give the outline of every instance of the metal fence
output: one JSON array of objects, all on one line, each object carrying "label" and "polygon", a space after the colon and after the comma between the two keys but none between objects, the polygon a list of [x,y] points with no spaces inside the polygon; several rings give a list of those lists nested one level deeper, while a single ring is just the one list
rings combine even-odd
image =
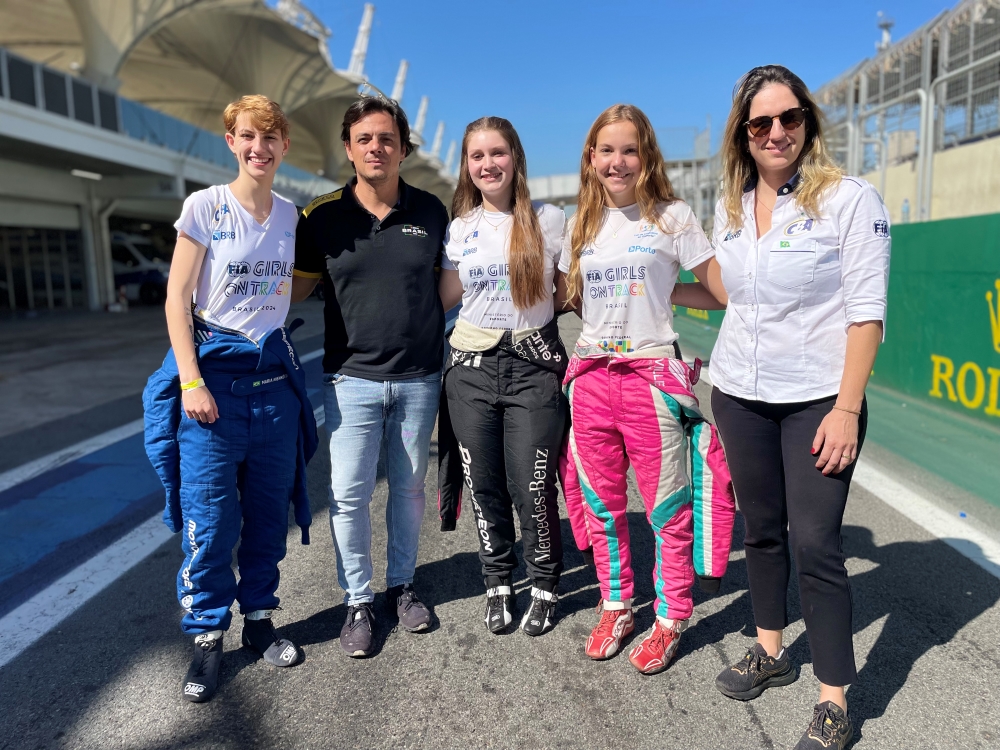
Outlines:
[{"label": "metal fence", "polygon": [[984,138],[1000,135],[1000,0],[965,0],[950,11],[946,11],[910,35],[815,92],[828,121],[828,139],[837,159],[850,174],[880,172],[879,187],[884,193],[887,168],[913,160],[917,175],[917,199],[913,219],[930,219],[931,186],[933,179],[933,153]]}]

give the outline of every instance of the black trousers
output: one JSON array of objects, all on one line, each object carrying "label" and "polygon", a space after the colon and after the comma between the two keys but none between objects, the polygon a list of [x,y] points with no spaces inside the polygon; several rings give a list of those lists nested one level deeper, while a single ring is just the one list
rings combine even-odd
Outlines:
[{"label": "black trousers", "polygon": [[[802,609],[816,677],[825,684],[839,687],[853,683],[857,676],[853,646],[851,593],[841,545],[841,526],[855,463],[838,474],[823,476],[810,449],[820,423],[832,409],[837,397],[808,402],[775,404],[734,398],[713,387],[712,408],[723,441],[738,504],[747,525],[744,543],[751,598],[756,625],[767,630],[782,630],[788,623],[786,597],[790,574],[790,554],[795,558]],[[859,452],[865,436],[868,406],[864,402],[859,424]]]},{"label": "black trousers", "polygon": [[512,573],[516,566],[514,509],[519,517],[526,569],[536,587],[554,592],[563,568],[557,485],[558,462],[566,427],[567,410],[558,375],[498,348],[483,353],[470,353],[462,363],[452,365],[445,374],[445,388],[452,425],[457,440],[467,486],[471,492],[480,546],[480,558],[487,587],[510,585]]}]

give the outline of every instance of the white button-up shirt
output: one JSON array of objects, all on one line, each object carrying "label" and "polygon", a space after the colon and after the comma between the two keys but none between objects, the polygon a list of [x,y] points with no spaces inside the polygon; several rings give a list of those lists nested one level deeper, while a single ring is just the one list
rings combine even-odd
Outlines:
[{"label": "white button-up shirt", "polygon": [[823,198],[818,218],[810,218],[795,204],[796,177],[778,191],[770,230],[757,239],[754,212],[755,189],[743,195],[743,227],[727,227],[726,214],[721,202],[717,205],[713,241],[729,301],[726,314],[710,360],[710,378],[726,394],[745,399],[777,403],[800,402],[829,397],[839,392],[844,367],[848,327],[855,322],[878,321],[885,321],[890,252],[889,217],[878,192],[867,181],[846,177]]}]

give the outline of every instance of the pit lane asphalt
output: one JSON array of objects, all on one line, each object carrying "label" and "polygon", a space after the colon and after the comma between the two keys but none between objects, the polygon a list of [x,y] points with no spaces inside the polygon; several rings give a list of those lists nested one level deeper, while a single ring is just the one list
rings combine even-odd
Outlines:
[{"label": "pit lane asphalt", "polygon": [[[279,672],[239,646],[240,620],[227,635],[220,691],[211,703],[196,706],[180,699],[180,685],[191,651],[177,626],[180,613],[174,594],[174,579],[183,555],[176,536],[0,671],[0,748],[465,748],[627,747],[632,748],[792,748],[807,724],[817,693],[795,590],[791,591],[786,646],[803,671],[795,685],[769,691],[750,704],[728,700],[714,690],[714,676],[751,646],[752,620],[738,525],[729,571],[717,596],[696,593],[696,611],[671,668],[656,677],[639,676],[623,653],[602,664],[585,658],[582,645],[596,620],[597,584],[572,545],[567,521],[562,534],[568,544],[556,630],[536,640],[519,633],[490,636],[481,621],[483,592],[471,515],[467,506],[454,533],[440,533],[434,505],[436,452],[433,447],[415,585],[436,613],[436,625],[428,634],[406,634],[383,610],[384,596],[377,594],[378,650],[370,660],[348,660],[336,639],[346,611],[336,582],[335,559],[326,524],[328,455],[322,448],[308,470],[314,517],[312,546],[300,546],[298,529],[291,527],[280,592],[284,609],[275,622],[307,654],[304,664]],[[848,693],[853,718],[860,727],[858,748],[997,748],[1000,742],[994,704],[1000,689],[1000,582],[856,485],[848,504],[843,538],[852,584],[859,681]],[[636,641],[652,626],[652,539],[633,483],[629,516],[637,588]],[[372,507],[376,579],[385,570],[385,484],[380,477]],[[529,585],[522,566],[516,575],[519,608],[527,606]],[[698,386],[703,405],[708,389]]]}]

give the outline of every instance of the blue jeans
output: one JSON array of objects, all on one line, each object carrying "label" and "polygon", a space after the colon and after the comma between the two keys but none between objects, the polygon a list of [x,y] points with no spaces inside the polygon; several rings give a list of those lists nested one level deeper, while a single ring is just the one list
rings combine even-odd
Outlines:
[{"label": "blue jeans", "polygon": [[427,376],[395,381],[373,381],[340,374],[324,374],[325,425],[330,437],[331,477],[330,506],[331,529],[337,556],[338,583],[345,592],[345,603],[352,605],[375,600],[371,585],[373,574],[369,506],[376,483],[376,474],[382,441],[386,440],[388,492],[386,515],[388,541],[386,581],[389,587],[412,583],[416,564],[419,534],[425,507],[425,481],[431,437],[439,404],[441,376],[439,372]]}]

